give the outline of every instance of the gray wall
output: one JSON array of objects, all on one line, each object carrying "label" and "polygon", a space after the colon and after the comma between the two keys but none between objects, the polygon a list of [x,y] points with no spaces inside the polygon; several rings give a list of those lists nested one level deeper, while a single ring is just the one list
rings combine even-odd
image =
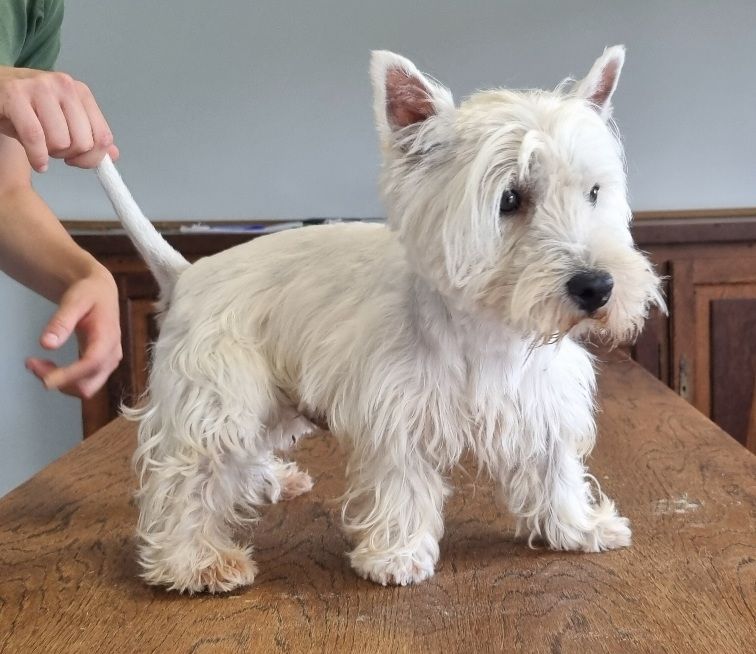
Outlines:
[{"label": "gray wall", "polygon": [[[752,0],[636,2],[543,1],[511,2],[484,0],[478,2],[382,0],[378,2],[226,0],[217,3],[200,0],[69,0],[59,67],[90,83],[109,119],[123,153],[120,168],[147,214],[157,219],[337,216],[376,216],[382,213],[376,190],[377,152],[372,123],[367,65],[370,48],[387,48],[401,52],[449,86],[458,98],[480,88],[494,86],[553,86],[568,74],[582,75],[607,44],[626,43],[629,55],[616,100],[616,116],[626,141],[633,207],[639,209],[756,206],[756,38],[756,4]],[[30,351],[50,307],[1,281],[0,297],[3,301],[0,389],[4,404],[0,440],[0,492],[12,486],[76,439],[79,423],[74,402],[39,392],[17,362]],[[103,218],[112,215],[92,175],[58,166],[36,180],[40,192],[63,218]]]},{"label": "gray wall", "polygon": [[[0,341],[0,495],[23,481],[51,460],[61,455],[81,439],[80,404],[71,398],[58,394],[47,393],[37,379],[23,367],[25,356],[44,352],[37,342],[41,332],[55,306],[0,274],[0,333],[2,337]],[[65,346],[62,352],[47,357],[60,362],[72,360],[77,348],[72,343]]]}]

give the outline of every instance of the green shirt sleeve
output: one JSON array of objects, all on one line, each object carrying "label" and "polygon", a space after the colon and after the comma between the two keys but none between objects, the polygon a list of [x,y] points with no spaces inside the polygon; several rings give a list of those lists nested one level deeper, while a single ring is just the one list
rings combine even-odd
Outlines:
[{"label": "green shirt sleeve", "polygon": [[63,0],[0,0],[0,65],[48,70],[53,70],[60,48],[60,34],[64,11]]}]

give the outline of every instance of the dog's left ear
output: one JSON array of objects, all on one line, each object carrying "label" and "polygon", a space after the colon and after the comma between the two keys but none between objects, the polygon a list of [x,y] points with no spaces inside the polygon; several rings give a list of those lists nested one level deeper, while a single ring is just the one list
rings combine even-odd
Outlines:
[{"label": "dog's left ear", "polygon": [[625,48],[622,44],[605,49],[603,55],[597,59],[587,76],[576,85],[575,96],[585,98],[596,110],[605,121],[611,117],[612,110],[611,99],[617,85],[625,57]]},{"label": "dog's left ear", "polygon": [[449,90],[422,74],[409,59],[388,51],[373,51],[371,58],[371,76],[374,94],[374,105],[376,122],[381,138],[390,143],[394,134],[405,127],[421,123],[449,109],[454,109],[453,99]]}]

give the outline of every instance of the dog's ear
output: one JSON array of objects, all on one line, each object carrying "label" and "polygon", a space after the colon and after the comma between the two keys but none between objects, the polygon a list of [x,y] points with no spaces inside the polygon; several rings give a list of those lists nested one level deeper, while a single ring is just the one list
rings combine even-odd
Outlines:
[{"label": "dog's ear", "polygon": [[612,110],[611,99],[617,85],[625,57],[625,49],[623,45],[617,45],[605,49],[603,55],[597,59],[587,76],[576,85],[575,96],[585,98],[596,110],[605,121],[611,117]]},{"label": "dog's ear", "polygon": [[410,60],[389,51],[373,51],[371,58],[371,77],[373,86],[376,123],[381,137],[390,141],[395,132],[411,125],[420,123],[449,109],[454,109],[453,99],[449,90],[421,73]]}]

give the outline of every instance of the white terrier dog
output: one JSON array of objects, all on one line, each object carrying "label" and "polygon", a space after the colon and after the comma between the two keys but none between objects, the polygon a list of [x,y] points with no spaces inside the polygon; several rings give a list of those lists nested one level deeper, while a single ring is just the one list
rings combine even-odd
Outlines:
[{"label": "white terrier dog", "polygon": [[262,504],[292,497],[311,489],[311,477],[277,455],[313,429],[313,423],[325,423],[348,449],[348,484],[343,511],[345,526],[355,543],[349,559],[357,574],[382,584],[414,584],[430,577],[438,560],[448,473],[468,448],[497,483],[499,500],[519,518],[520,529],[554,549],[593,552],[629,545],[631,531],[609,498],[593,487],[583,461],[595,442],[593,359],[575,339],[595,333],[617,342],[636,334],[653,303],[662,306],[657,276],[631,240],[622,147],[610,123],[611,101],[624,59],[623,47],[608,48],[581,82],[564,82],[555,92],[495,90],[477,93],[456,108],[449,91],[419,72],[409,60],[388,52],[374,52],[371,67],[376,117],[384,158],[382,185],[389,225],[344,224],[303,228],[261,238],[189,265],[144,219],[108,158],[98,172],[128,232],[160,283],[162,317],[145,406],[125,412],[140,421],[136,462],[140,477],[139,557],[145,581],[181,591],[226,591],[253,582],[256,570],[249,547],[234,540],[234,529]]}]

